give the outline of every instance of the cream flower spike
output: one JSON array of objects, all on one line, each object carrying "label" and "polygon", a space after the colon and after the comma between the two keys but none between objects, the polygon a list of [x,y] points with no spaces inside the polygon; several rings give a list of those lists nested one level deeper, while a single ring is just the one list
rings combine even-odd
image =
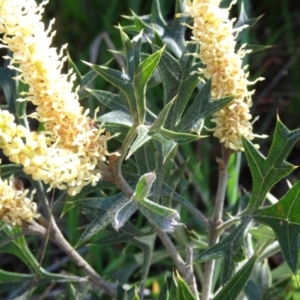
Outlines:
[{"label": "cream flower spike", "polygon": [[200,53],[195,55],[202,61],[205,67],[199,70],[199,73],[203,75],[207,79],[212,81],[212,95],[213,99],[218,99],[235,94],[235,99],[226,107],[214,114],[213,122],[215,122],[214,134],[226,147],[235,151],[239,151],[243,150],[241,137],[244,136],[251,141],[255,137],[266,137],[265,135],[259,136],[254,134],[251,121],[252,117],[250,110],[252,103],[251,97],[254,91],[248,91],[248,85],[252,84],[248,79],[247,67],[243,67],[242,60],[246,53],[250,52],[242,46],[239,51],[235,51],[236,46],[235,35],[243,28],[233,29],[233,20],[229,20],[229,9],[223,9],[219,7],[221,0],[187,0],[188,9],[185,15],[189,15],[194,19],[194,23],[192,27],[194,41],[200,44]]},{"label": "cream flower spike", "polygon": [[[111,137],[109,133],[104,134],[104,129],[96,125],[95,118],[88,117],[88,110],[84,112],[78,101],[77,92],[73,90],[73,84],[76,77],[74,73],[62,74],[63,63],[67,58],[62,56],[65,45],[59,53],[51,45],[54,32],[51,33],[52,22],[46,31],[41,20],[45,4],[49,1],[44,1],[38,6],[34,0],[0,0],[0,32],[3,36],[0,47],[8,48],[12,53],[12,57],[4,57],[10,60],[9,67],[17,70],[20,74],[14,79],[21,80],[30,86],[28,92],[22,94],[25,98],[19,101],[31,101],[36,107],[36,112],[31,115],[44,125],[43,133],[30,133],[24,128],[13,123],[13,117],[1,112],[0,121],[1,125],[0,132],[1,146],[4,152],[12,162],[23,164],[25,173],[29,174],[36,180],[41,180],[50,184],[50,188],[68,189],[69,194],[73,195],[79,192],[83,186],[90,184],[94,185],[101,177],[100,171],[96,168],[98,161],[106,161],[106,156],[110,155],[107,150],[107,142]],[[9,118],[9,122],[5,125],[5,118]]]},{"label": "cream flower spike", "polygon": [[74,195],[80,191],[84,186],[90,184],[95,185],[101,177],[100,171],[95,168],[95,164],[92,163],[90,157],[81,157],[69,149],[59,148],[55,145],[47,146],[46,137],[43,133],[32,132],[20,125],[14,124],[14,116],[7,111],[0,110],[0,147],[5,155],[13,162],[24,166],[24,172],[35,180],[41,180],[47,184],[52,188],[67,189],[70,195]]},{"label": "cream flower spike", "polygon": [[4,57],[10,60],[10,67],[18,70],[19,74],[16,78],[29,85],[29,92],[21,94],[26,98],[18,100],[25,100],[30,101],[37,106],[36,111],[31,116],[43,123],[48,144],[54,143],[60,148],[67,148],[77,153],[82,156],[91,157],[91,162],[96,160],[92,158],[95,158],[105,161],[106,149],[105,143],[109,136],[103,135],[104,130],[95,125],[95,120],[87,116],[87,112],[83,112],[83,108],[79,104],[77,93],[73,89],[73,84],[76,77],[74,73],[62,74],[61,70],[66,59],[63,55],[64,46],[59,54],[51,45],[55,32],[51,32],[52,21],[46,31],[41,20],[45,4],[49,1],[44,1],[38,6],[34,0],[0,0],[0,33],[5,35],[1,40],[3,44],[1,47],[5,47],[13,52],[12,58]]},{"label": "cream flower spike", "polygon": [[35,202],[32,202],[32,197],[30,198],[26,197],[28,193],[28,190],[18,189],[15,180],[11,176],[9,180],[3,180],[0,177],[0,220],[8,224],[15,226],[21,226],[23,222],[32,222],[33,219],[39,217],[39,215],[37,212],[37,206]]}]

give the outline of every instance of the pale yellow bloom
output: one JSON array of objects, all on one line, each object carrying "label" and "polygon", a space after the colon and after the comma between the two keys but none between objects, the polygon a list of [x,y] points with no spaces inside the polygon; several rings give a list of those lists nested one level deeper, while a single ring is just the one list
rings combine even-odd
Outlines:
[{"label": "pale yellow bloom", "polygon": [[205,66],[203,69],[199,69],[199,72],[212,82],[212,98],[219,99],[227,96],[234,95],[235,99],[226,107],[215,114],[213,120],[216,124],[214,130],[214,134],[226,147],[237,151],[242,150],[242,142],[241,137],[244,136],[250,140],[258,135],[253,134],[251,121],[252,117],[249,110],[252,104],[251,96],[254,91],[248,91],[249,82],[246,67],[243,67],[242,62],[244,55],[249,52],[242,47],[239,51],[235,51],[236,46],[235,35],[243,28],[233,29],[233,20],[229,20],[229,10],[220,8],[220,0],[187,0],[188,8],[187,14],[191,16],[194,20],[192,28],[194,41],[200,44],[200,53],[197,55]]},{"label": "pale yellow bloom", "polygon": [[[90,183],[94,184],[101,178],[101,174],[96,168],[98,161],[105,161],[108,154],[107,147],[107,140],[111,139],[109,133],[104,134],[104,129],[96,125],[94,120],[88,116],[88,111],[84,112],[78,101],[77,90],[72,88],[76,76],[72,71],[67,74],[62,74],[61,70],[66,59],[63,55],[64,46],[59,53],[51,45],[54,32],[51,32],[52,21],[47,30],[41,20],[45,4],[49,1],[44,1],[38,6],[34,0],[0,0],[0,34],[3,34],[1,47],[5,47],[12,51],[12,57],[4,57],[10,60],[10,68],[16,69],[19,74],[16,79],[28,84],[29,88],[28,92],[21,94],[25,97],[19,101],[31,101],[36,107],[36,111],[30,116],[43,123],[44,131],[40,134],[25,132],[25,128],[15,125],[11,122],[1,131],[2,146],[5,154],[9,156],[10,160],[24,165],[24,171],[35,179],[40,179],[51,185],[49,187],[68,188],[70,194],[75,194],[85,185]],[[22,132],[21,136],[16,135],[13,131],[15,127]],[[5,118],[3,111],[1,118]]]},{"label": "pale yellow bloom", "polygon": [[21,226],[22,222],[31,222],[33,219],[38,217],[37,210],[37,206],[35,202],[32,202],[31,198],[26,197],[28,193],[28,190],[17,189],[14,183],[14,179],[12,177],[8,180],[2,180],[0,177],[0,220],[4,221],[4,222],[14,226],[16,225]]},{"label": "pale yellow bloom", "polygon": [[80,106],[76,90],[73,92],[73,83],[76,78],[75,73],[62,74],[61,70],[66,59],[63,55],[63,48],[58,55],[56,48],[50,47],[54,33],[51,29],[52,22],[47,30],[45,30],[42,19],[43,6],[49,1],[44,1],[38,6],[34,0],[0,0],[0,33],[4,35],[2,40],[3,44],[2,47],[6,47],[13,52],[13,56],[10,62],[10,67],[17,69],[21,74],[16,78],[30,85],[28,93],[22,93],[26,98],[18,100],[25,100],[30,101],[37,106],[36,111],[31,116],[37,119],[44,124],[45,132],[48,144],[54,143],[61,148],[66,148],[78,153],[83,156],[92,157],[96,157],[101,160],[105,160],[105,155],[107,155],[105,143],[107,138],[101,138],[104,130],[95,125],[94,120],[87,116],[87,112],[83,113],[83,107]]},{"label": "pale yellow bloom", "polygon": [[50,188],[68,189],[68,193],[73,195],[79,192],[83,186],[90,184],[95,185],[101,177],[100,171],[95,168],[95,164],[90,157],[81,156],[68,149],[58,147],[54,144],[50,146],[47,145],[45,134],[35,132],[31,132],[21,125],[16,125],[14,121],[14,116],[7,111],[0,110],[0,147],[5,155],[13,162],[24,166],[24,171],[27,175],[31,175],[34,180],[41,180],[50,185]]}]

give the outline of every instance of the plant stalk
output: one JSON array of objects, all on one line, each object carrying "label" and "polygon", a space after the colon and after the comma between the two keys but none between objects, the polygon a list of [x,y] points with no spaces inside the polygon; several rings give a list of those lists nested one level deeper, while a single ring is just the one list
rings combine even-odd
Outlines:
[{"label": "plant stalk", "polygon": [[[116,298],[117,294],[116,290],[97,273],[88,263],[68,242],[64,237],[57,225],[53,217],[52,216],[49,235],[49,239],[54,243],[64,252],[76,263],[79,268],[86,272],[89,278],[89,281],[95,286],[101,289],[108,294],[111,298]],[[25,232],[35,234],[40,236],[45,239],[47,235],[47,229],[35,222],[29,223],[24,223],[22,227]]]},{"label": "plant stalk", "polygon": [[[217,229],[223,222],[222,218],[223,212],[224,202],[228,178],[227,168],[230,155],[231,155],[231,151],[222,146],[222,158],[217,158],[216,160],[219,165],[219,172],[218,185],[215,203],[214,210],[213,218],[210,223],[209,238],[209,247],[210,247],[218,243],[221,232]],[[212,287],[213,277],[215,266],[215,260],[211,260],[206,262],[205,266],[204,275],[204,279],[202,291],[202,300],[209,300],[211,296],[211,291]]]},{"label": "plant stalk", "polygon": [[[190,288],[195,297],[196,300],[199,300],[199,295],[195,278],[193,271],[192,264],[189,262],[186,263],[182,258],[173,243],[168,234],[162,231],[153,224],[152,225],[156,231],[162,243],[182,276]],[[190,251],[191,247],[189,250],[186,251]],[[187,253],[190,254],[190,252]]]},{"label": "plant stalk", "polygon": [[[196,281],[193,271],[192,264],[188,261],[190,260],[191,250],[189,250],[188,254],[189,259],[185,263],[173,243],[168,234],[162,231],[153,224],[152,225],[171,258],[184,279],[187,283],[191,289],[197,300],[199,300],[199,297],[197,288]],[[129,199],[133,196],[134,191],[127,182],[122,175],[120,165],[122,161],[122,158],[112,155],[110,159],[109,169],[106,170],[106,178],[109,179],[111,178],[117,187],[127,195]]]}]

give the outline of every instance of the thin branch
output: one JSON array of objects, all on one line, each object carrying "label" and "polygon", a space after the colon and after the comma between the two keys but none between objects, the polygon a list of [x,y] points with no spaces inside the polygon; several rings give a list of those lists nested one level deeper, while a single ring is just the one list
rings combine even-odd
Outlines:
[{"label": "thin branch", "polygon": [[[28,300],[30,296],[34,286],[38,278],[38,270],[42,265],[43,260],[45,255],[48,243],[49,236],[50,230],[50,226],[47,225],[49,224],[41,215],[39,218],[41,222],[41,224],[45,224],[46,232],[42,247],[41,256],[40,256],[38,269],[36,271],[33,279],[30,285],[28,294],[26,298],[26,300]],[[48,220],[50,220],[52,216],[52,212],[53,196],[55,194],[52,194],[51,202],[49,203],[48,199],[44,190],[43,185],[41,181],[36,181],[32,180],[33,185],[35,188],[38,196],[43,206]]]},{"label": "thin branch", "polygon": [[195,278],[193,271],[192,264],[189,262],[186,263],[182,258],[173,243],[168,234],[162,231],[157,227],[153,223],[152,225],[156,231],[156,232],[167,251],[173,261],[175,265],[195,296],[197,300],[199,299],[198,291]]},{"label": "thin branch", "polygon": [[235,217],[230,219],[223,223],[214,230],[216,230],[218,235],[220,236],[223,232],[225,230],[235,224],[241,221],[241,218],[237,216]]},{"label": "thin branch", "polygon": [[[160,230],[156,225],[151,222],[151,224],[154,228],[162,243],[182,276],[190,287],[195,296],[197,300],[199,299],[197,287],[195,277],[193,271],[192,265],[190,262],[186,263],[182,258],[173,243],[168,234]],[[122,160],[116,156],[110,156],[110,164],[109,169],[110,167],[111,174],[109,174],[108,178],[113,178],[115,183],[117,187],[121,190],[130,198],[133,196],[134,191],[126,181],[122,175],[121,171],[121,167],[120,167]]]},{"label": "thin branch", "polygon": [[[86,262],[83,257],[79,255],[77,251],[72,247],[64,237],[58,227],[53,217],[51,220],[51,227],[49,237],[50,240],[54,243],[64,252],[77,264],[79,268],[86,272],[88,276],[91,283],[104,291],[114,299],[117,295],[116,290],[107,282]],[[26,233],[32,233],[40,236],[45,239],[47,234],[47,229],[35,222],[29,223],[24,223],[22,227]]]},{"label": "thin branch", "polygon": [[[231,152],[222,145],[222,158],[217,158],[217,162],[219,165],[219,172],[218,187],[217,192],[214,209],[214,213],[210,228],[209,237],[209,247],[213,246],[218,242],[219,238],[221,232],[218,229],[223,223],[222,219],[224,203],[228,177],[227,170],[228,161],[230,156]],[[210,298],[212,286],[214,269],[215,267],[215,260],[211,260],[205,263],[204,279],[202,291],[202,300],[209,300]]]},{"label": "thin branch", "polygon": [[110,171],[111,171],[113,176],[113,180],[116,186],[119,188],[127,195],[129,199],[131,198],[134,192],[134,191],[124,178],[122,175],[121,169],[121,165],[124,152],[123,154],[122,152],[120,157],[116,156],[115,155],[110,157],[109,164]]},{"label": "thin branch", "polygon": [[129,150],[132,143],[135,139],[137,135],[137,130],[138,124],[133,124],[128,133],[126,137],[123,142],[121,151],[121,155],[119,159],[119,165],[118,163],[119,171],[118,173],[121,173],[121,168],[123,160],[125,159],[128,151]]},{"label": "thin branch", "polygon": [[188,244],[186,248],[186,266],[188,269],[189,274],[191,274],[192,275],[190,279],[191,281],[188,283],[193,293],[196,297],[197,300],[201,299],[199,297],[199,295],[197,285],[194,274],[193,269],[193,250],[191,246],[191,245]]}]

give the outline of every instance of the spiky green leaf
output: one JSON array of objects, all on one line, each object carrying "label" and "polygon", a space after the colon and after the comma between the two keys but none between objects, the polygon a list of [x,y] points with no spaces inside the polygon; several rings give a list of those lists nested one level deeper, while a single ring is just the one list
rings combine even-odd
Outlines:
[{"label": "spiky green leaf", "polygon": [[141,176],[136,186],[136,188],[132,198],[133,199],[138,202],[143,200],[147,197],[154,182],[156,178],[156,176],[154,172],[150,172]]},{"label": "spiky green leaf", "polygon": [[196,132],[199,136],[205,118],[211,115],[225,106],[231,102],[234,96],[227,97],[217,100],[211,101],[211,82],[208,82],[203,86],[198,94],[193,101],[191,105],[185,114],[182,118],[179,127],[181,132],[187,132],[191,131]]},{"label": "spiky green leaf", "polygon": [[128,103],[130,110],[135,122],[138,122],[138,112],[137,103],[135,95],[135,93],[132,82],[133,78],[129,77],[128,74],[109,68],[105,66],[100,66],[87,63],[86,64],[88,65],[99,74],[99,75],[122,91],[124,94]]},{"label": "spiky green leaf", "polygon": [[165,123],[171,107],[173,104],[176,98],[175,98],[167,104],[162,110],[157,117],[157,118],[150,128],[150,131],[154,131],[154,132],[160,129],[164,126]]},{"label": "spiky green leaf", "polygon": [[133,121],[132,117],[129,112],[128,112],[121,110],[115,110],[113,111],[108,113],[101,116],[96,120],[99,122],[101,122],[115,124],[123,125],[128,127],[132,127],[133,123]]},{"label": "spiky green leaf", "polygon": [[120,230],[118,229],[124,226],[124,225],[138,208],[137,202],[135,200],[131,200],[127,202],[124,205],[118,209],[115,214],[113,226],[116,230]]},{"label": "spiky green leaf", "polygon": [[266,208],[262,208],[256,211],[253,216],[256,221],[261,222],[269,226],[275,233],[281,248],[284,258],[294,274],[297,272],[299,257],[299,245],[300,223],[300,182],[299,182],[293,186],[279,202]]},{"label": "spiky green leaf", "polygon": [[31,281],[34,277],[34,275],[32,274],[26,274],[14,272],[11,272],[0,269],[0,282],[3,283],[17,283],[19,284],[26,281]]},{"label": "spiky green leaf", "polygon": [[133,83],[137,104],[137,108],[139,120],[139,124],[143,124],[145,119],[146,111],[146,87],[149,80],[157,66],[162,54],[164,50],[164,47],[158,51],[151,55],[141,62],[137,68],[134,73],[134,78]]},{"label": "spiky green leaf", "polygon": [[[141,43],[142,33],[138,34],[139,35],[135,36],[134,40],[131,40],[123,30],[121,26],[119,26],[120,33],[123,46],[125,53],[127,69],[127,72],[130,78],[134,77],[135,68],[136,69],[139,63],[140,57],[140,49]],[[138,45],[137,47],[135,46]]]},{"label": "spiky green leaf", "polygon": [[122,193],[109,197],[87,198],[74,201],[74,204],[84,211],[94,216],[94,220],[88,225],[78,241],[77,246],[81,245],[88,241],[92,237],[109,224],[114,222],[115,216],[118,210],[124,206],[129,200],[123,193]]},{"label": "spiky green leaf", "polygon": [[295,143],[300,139],[300,129],[289,131],[281,122],[278,117],[271,147],[268,156],[264,157],[255,147],[251,142],[244,138],[243,139],[243,143],[248,163],[252,174],[253,184],[252,194],[247,208],[245,214],[252,212],[261,207],[265,199],[265,197],[270,188],[281,179],[285,177],[293,171],[296,167],[285,161]]},{"label": "spiky green leaf", "polygon": [[179,274],[180,273],[176,272],[177,290],[177,299],[180,300],[196,300],[196,298],[191,291],[189,287]]},{"label": "spiky green leaf", "polygon": [[255,264],[257,259],[257,258],[256,254],[254,256],[250,258],[246,264],[233,276],[216,296],[213,300],[233,300],[237,299],[237,298],[247,283],[250,277]]},{"label": "spiky green leaf", "polygon": [[88,92],[92,95],[102,104],[106,106],[112,110],[117,110],[126,112],[130,113],[129,112],[128,108],[124,105],[120,99],[119,95],[107,91],[99,90],[93,90],[87,89]]},{"label": "spiky green leaf", "polygon": [[134,155],[136,163],[137,163],[138,170],[138,174],[144,174],[152,171],[155,170],[155,165],[154,156],[150,155],[150,153],[153,153],[153,145],[150,143],[148,143],[136,151]]},{"label": "spiky green leaf", "polygon": [[86,62],[86,64],[92,68],[94,70],[101,76],[126,94],[132,91],[131,79],[127,74],[117,70],[109,68],[105,66],[101,66],[92,64]]},{"label": "spiky green leaf", "polygon": [[152,135],[152,139],[159,142],[161,145],[162,153],[163,163],[165,163],[167,159],[177,145],[177,143],[165,137],[159,133],[156,133]]},{"label": "spiky green leaf", "polygon": [[203,220],[203,216],[201,212],[189,201],[184,198],[170,187],[168,185],[164,184],[162,189],[161,194],[164,197],[170,198],[174,201],[180,204],[184,207],[197,218],[200,220]]},{"label": "spiky green leaf", "polygon": [[223,276],[223,282],[227,282],[231,277],[233,275],[235,264],[239,262],[244,260],[246,257],[244,242],[245,242],[245,237],[251,224],[251,218],[245,220],[237,227],[225,238],[215,245],[202,252],[199,257],[195,261],[195,263],[214,259],[224,257]]},{"label": "spiky green leaf", "polygon": [[177,220],[179,219],[179,215],[177,211],[173,209],[165,207],[147,199],[138,202],[138,207],[140,211],[148,220],[153,226],[157,227],[161,230],[165,232],[173,232],[175,227],[181,225]]},{"label": "spiky green leaf", "polygon": [[203,136],[196,135],[192,134],[177,132],[162,128],[159,132],[160,134],[169,139],[174,141],[179,144],[184,144],[192,142],[197,140],[203,137]]},{"label": "spiky green leaf", "polygon": [[149,133],[149,127],[144,125],[139,125],[136,129],[138,134],[135,140],[132,144],[128,152],[126,159],[127,159],[136,151],[145,144],[151,139],[151,136],[147,133]]}]

